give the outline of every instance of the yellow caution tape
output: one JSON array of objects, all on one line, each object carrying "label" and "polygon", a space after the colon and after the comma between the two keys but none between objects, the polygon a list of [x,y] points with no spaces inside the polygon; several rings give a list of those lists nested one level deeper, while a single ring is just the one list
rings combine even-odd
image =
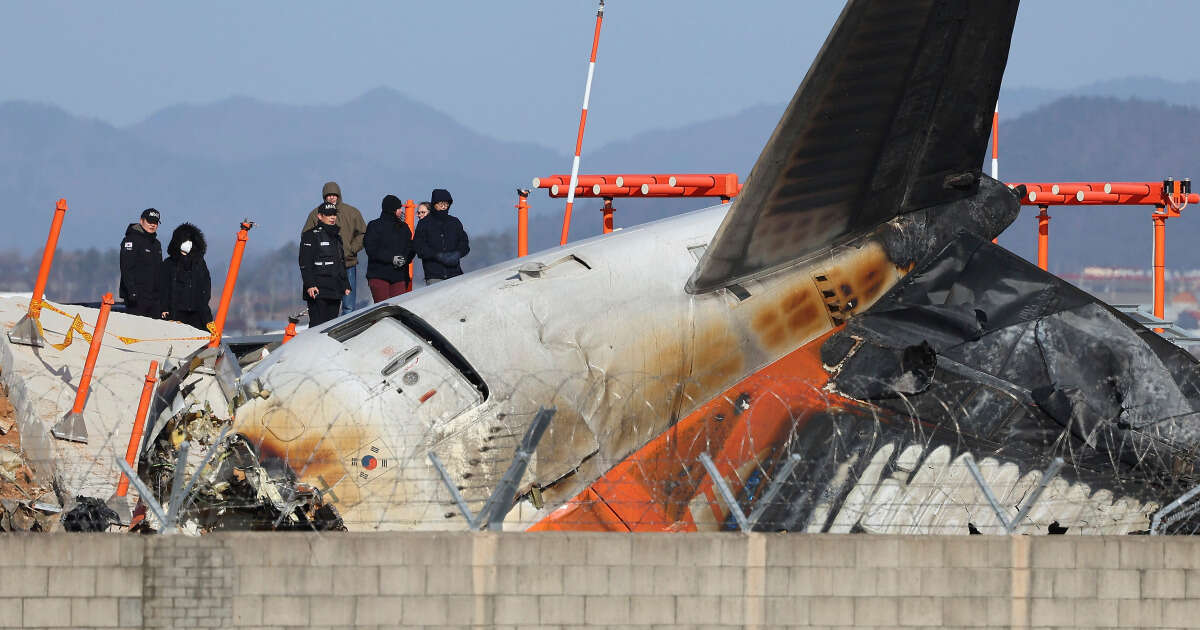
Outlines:
[{"label": "yellow caution tape", "polygon": [[62,343],[50,345],[57,350],[61,351],[70,346],[73,341],[73,337],[76,332],[86,341],[90,343],[92,339],[92,335],[84,330],[84,323],[80,317],[76,315],[64,338]]},{"label": "yellow caution tape", "polygon": [[[75,332],[87,342],[90,343],[92,339],[92,334],[86,331],[86,326],[95,327],[83,321],[79,315],[73,315],[55,307],[47,301],[41,301],[41,307],[66,317],[72,318],[72,322],[61,344],[51,344],[51,346],[60,351],[71,345]],[[114,337],[126,345],[143,342],[158,341],[191,341],[210,340],[213,335],[205,336],[169,338],[137,338],[121,336],[105,331],[110,337]],[[215,323],[210,322],[207,326],[210,332],[214,334]],[[40,331],[41,325],[40,318],[35,319]]]}]

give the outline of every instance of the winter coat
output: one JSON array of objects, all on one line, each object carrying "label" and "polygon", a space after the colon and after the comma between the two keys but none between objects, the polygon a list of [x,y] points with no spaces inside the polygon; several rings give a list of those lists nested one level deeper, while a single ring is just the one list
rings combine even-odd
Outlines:
[{"label": "winter coat", "polygon": [[[168,256],[162,263],[162,310],[169,312],[168,319],[181,320],[185,318],[202,319],[207,323],[213,319],[209,303],[211,296],[211,277],[205,260],[206,242],[202,231],[192,224],[184,222],[174,230],[167,251]],[[180,248],[185,241],[192,241],[191,251],[185,255]]]},{"label": "winter coat", "polygon": [[[412,233],[406,222],[396,217],[395,211],[381,211],[380,217],[371,221],[367,226],[364,241],[364,246],[367,256],[367,265],[366,278],[371,279],[381,279],[391,283],[407,281],[409,277],[409,266],[413,258]],[[407,262],[398,268],[393,265],[393,256],[403,256]]]},{"label": "winter coat", "polygon": [[299,250],[299,264],[302,280],[302,299],[311,299],[306,292],[309,287],[317,287],[319,292],[316,299],[341,300],[349,286],[349,282],[346,265],[338,263],[344,260],[339,227],[320,224],[302,234]]},{"label": "winter coat", "polygon": [[159,270],[162,259],[161,244],[156,235],[145,232],[139,223],[133,223],[128,226],[120,247],[120,268],[121,274],[119,294],[128,306],[147,307],[146,312],[154,312],[148,305],[161,305],[161,294]]},{"label": "winter coat", "polygon": [[343,201],[340,188],[335,182],[328,182],[322,189],[322,202],[310,212],[305,222],[302,232],[306,232],[317,226],[317,212],[324,204],[325,195],[332,194],[338,195],[338,225],[340,232],[346,267],[355,267],[358,262],[358,254],[363,248],[363,242],[366,230],[366,223],[360,211],[355,207]]},{"label": "winter coat", "polygon": [[444,279],[462,275],[463,271],[459,261],[469,253],[469,240],[460,221],[446,211],[433,210],[423,219],[418,222],[413,242],[416,253],[421,257],[425,279]]}]

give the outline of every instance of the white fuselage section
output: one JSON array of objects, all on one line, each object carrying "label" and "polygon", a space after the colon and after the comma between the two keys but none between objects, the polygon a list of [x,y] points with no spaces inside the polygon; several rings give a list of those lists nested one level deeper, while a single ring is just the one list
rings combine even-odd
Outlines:
[{"label": "white fuselage section", "polygon": [[830,330],[843,317],[868,307],[897,280],[901,272],[888,262],[879,244],[867,238],[830,250],[763,279],[700,295],[688,294],[683,287],[729,206],[718,206],[549,250],[484,269],[387,301],[422,319],[456,349],[486,385],[486,397],[420,333],[388,316],[341,341],[328,334],[383,307],[363,309],[301,334],[244,376],[272,394],[267,399],[250,401],[238,410],[235,429],[262,446],[263,457],[282,456],[302,480],[331,493],[350,529],[464,527],[427,456],[437,452],[473,509],[481,505],[511,459],[516,444],[538,407],[556,407],[556,414],[522,483],[541,488],[549,505],[569,497],[687,413],[761,367]]}]

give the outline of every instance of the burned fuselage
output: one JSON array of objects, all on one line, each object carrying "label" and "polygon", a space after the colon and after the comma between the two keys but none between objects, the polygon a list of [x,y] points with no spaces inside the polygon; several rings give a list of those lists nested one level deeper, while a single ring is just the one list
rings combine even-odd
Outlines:
[{"label": "burned fuselage", "polygon": [[[720,206],[546,252],[402,296],[304,333],[245,374],[242,381],[270,394],[239,407],[234,427],[267,456],[285,461],[301,481],[329,493],[350,528],[435,528],[464,526],[427,457],[431,451],[440,457],[470,503],[481,505],[510,461],[517,439],[540,406],[559,410],[524,479],[524,488],[537,487],[551,504],[574,495],[604,471],[739,380],[833,329],[870,306],[901,277],[920,253],[897,236],[916,229],[930,232],[939,220],[900,219],[841,247],[831,248],[783,272],[703,296],[686,293],[684,283],[726,210]],[[979,204],[980,229],[997,230],[1016,214],[1015,197],[997,182],[987,184],[992,203]],[[957,213],[942,211],[940,220],[960,222],[968,207],[964,202]]]}]

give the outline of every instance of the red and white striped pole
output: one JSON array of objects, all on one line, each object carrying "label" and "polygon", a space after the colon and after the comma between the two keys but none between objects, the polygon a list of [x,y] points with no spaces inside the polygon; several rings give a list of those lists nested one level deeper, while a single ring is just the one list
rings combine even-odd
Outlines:
[{"label": "red and white striped pole", "polygon": [[574,156],[561,236],[560,245],[565,245],[568,240],[571,216],[573,207],[575,189],[577,185],[581,151],[587,116],[588,107],[598,47],[598,39],[600,34],[604,11],[604,0],[600,0],[596,16],[596,21],[585,87],[585,91]]},{"label": "red and white striped pole", "polygon": [[[998,101],[994,108],[992,131],[992,152],[991,177],[998,180]],[[993,244],[998,244],[998,237],[993,239]]]},{"label": "red and white striped pole", "polygon": [[994,110],[992,130],[992,152],[991,173],[992,179],[998,179],[998,102]]}]

